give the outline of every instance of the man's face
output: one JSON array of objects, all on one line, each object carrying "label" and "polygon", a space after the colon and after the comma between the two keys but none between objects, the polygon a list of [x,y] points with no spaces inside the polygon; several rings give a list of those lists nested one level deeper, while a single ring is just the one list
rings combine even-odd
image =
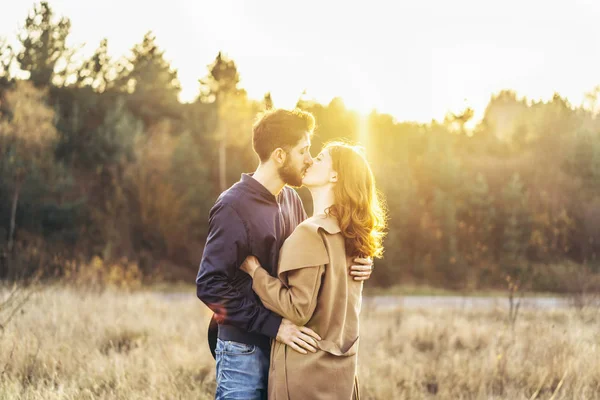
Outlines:
[{"label": "man's face", "polygon": [[306,170],[312,165],[313,160],[310,154],[310,146],[311,144],[308,132],[287,154],[284,164],[279,170],[279,174],[283,182],[291,186],[298,187],[302,186],[302,180]]}]

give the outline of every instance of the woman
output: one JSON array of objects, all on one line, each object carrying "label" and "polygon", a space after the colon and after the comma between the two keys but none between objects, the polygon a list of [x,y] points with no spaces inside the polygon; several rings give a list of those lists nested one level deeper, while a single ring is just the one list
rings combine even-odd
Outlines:
[{"label": "woman", "polygon": [[362,282],[355,281],[346,273],[354,257],[381,257],[385,215],[376,190],[372,172],[366,160],[357,147],[335,142],[325,146],[303,178],[303,183],[312,194],[314,215],[299,225],[281,248],[277,278],[270,276],[253,256],[248,257],[241,268],[253,277],[253,288],[267,308],[300,326],[305,325],[319,334],[322,339],[316,343],[318,351],[305,355],[275,340],[272,344],[269,378],[269,399],[347,399],[358,398],[357,357],[359,338],[359,317],[362,295]]}]

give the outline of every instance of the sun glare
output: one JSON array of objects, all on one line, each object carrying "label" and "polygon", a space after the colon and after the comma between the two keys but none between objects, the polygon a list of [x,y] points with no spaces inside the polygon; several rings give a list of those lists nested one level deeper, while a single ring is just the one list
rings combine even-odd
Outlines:
[{"label": "sun glare", "polygon": [[359,144],[365,147],[368,156],[369,150],[369,116],[367,113],[361,112],[359,116],[359,125],[358,129],[359,139]]}]

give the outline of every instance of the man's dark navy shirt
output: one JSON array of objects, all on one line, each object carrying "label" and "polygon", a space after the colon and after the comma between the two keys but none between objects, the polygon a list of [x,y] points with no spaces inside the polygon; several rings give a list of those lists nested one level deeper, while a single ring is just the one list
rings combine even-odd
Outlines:
[{"label": "man's dark navy shirt", "polygon": [[214,317],[218,324],[218,337],[222,340],[230,340],[262,347],[266,349],[270,348],[270,339],[276,337],[282,318],[264,307],[252,288],[252,281],[249,275],[240,270],[240,266],[248,255],[255,255],[263,266],[272,276],[276,276],[280,249],[283,243],[300,223],[307,217],[300,198],[295,190],[286,186],[276,197],[250,174],[242,174],[241,180],[220,195],[209,214],[209,228],[207,240],[196,280],[197,296],[215,313]]}]

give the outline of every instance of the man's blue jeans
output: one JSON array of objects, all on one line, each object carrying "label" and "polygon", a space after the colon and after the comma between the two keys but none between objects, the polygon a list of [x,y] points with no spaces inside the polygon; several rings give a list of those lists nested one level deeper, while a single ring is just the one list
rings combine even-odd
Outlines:
[{"label": "man's blue jeans", "polygon": [[223,341],[217,338],[216,353],[216,377],[217,387],[215,397],[216,400],[234,400],[238,399],[251,400],[260,400],[267,399],[267,394],[269,363],[270,356],[266,350],[254,345],[250,345],[232,341]]}]

